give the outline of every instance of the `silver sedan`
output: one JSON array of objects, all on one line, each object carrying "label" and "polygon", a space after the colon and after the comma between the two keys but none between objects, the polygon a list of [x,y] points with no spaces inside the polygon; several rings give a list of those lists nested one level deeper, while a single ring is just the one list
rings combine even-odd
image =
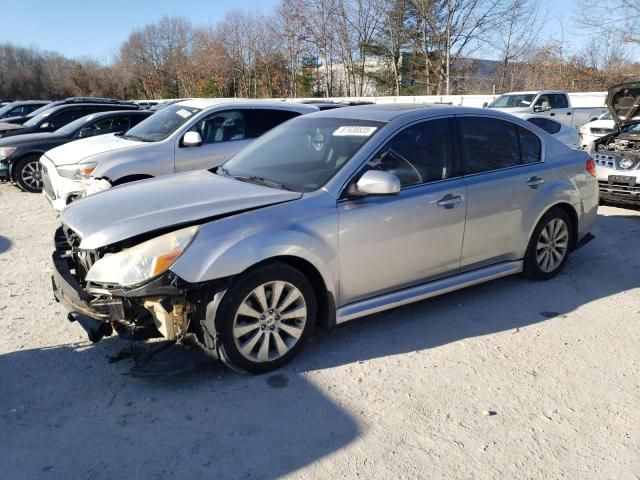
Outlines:
[{"label": "silver sedan", "polygon": [[314,330],[493,279],[520,273],[541,281],[554,277],[565,265],[572,249],[586,241],[597,214],[598,194],[594,162],[585,152],[572,150],[529,122],[498,112],[478,109],[394,104],[365,106],[326,111],[296,118],[272,130],[217,169],[162,177],[116,188],[73,204],[60,215],[63,225],[56,235],[53,286],[56,297],[69,306],[71,320],[77,320],[95,342],[115,329],[121,336],[143,338],[145,333],[179,341],[189,338],[236,370],[257,373],[277,368],[292,359]]}]

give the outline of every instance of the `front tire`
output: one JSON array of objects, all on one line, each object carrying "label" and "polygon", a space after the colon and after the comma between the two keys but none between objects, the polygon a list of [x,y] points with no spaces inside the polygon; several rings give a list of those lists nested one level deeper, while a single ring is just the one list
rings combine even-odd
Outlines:
[{"label": "front tire", "polygon": [[43,187],[41,166],[38,157],[32,156],[19,159],[16,165],[13,176],[19,187],[24,191],[33,193],[37,193],[41,192]]},{"label": "front tire", "polygon": [[303,348],[316,322],[317,300],[311,283],[300,271],[284,263],[278,262],[260,266],[245,273],[228,289],[221,303],[216,320],[216,325],[221,341],[220,351],[223,361],[236,370],[257,374],[277,369],[290,361]]},{"label": "front tire", "polygon": [[545,280],[553,278],[561,271],[569,257],[574,232],[572,223],[568,214],[560,208],[554,207],[547,211],[543,216],[536,227],[529,242],[524,260],[524,274],[532,279]]}]

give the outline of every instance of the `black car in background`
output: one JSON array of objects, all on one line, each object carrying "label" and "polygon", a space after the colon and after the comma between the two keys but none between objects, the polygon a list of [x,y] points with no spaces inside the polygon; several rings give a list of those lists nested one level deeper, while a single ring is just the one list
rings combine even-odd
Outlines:
[{"label": "black car in background", "polygon": [[107,103],[95,102],[75,102],[59,104],[51,107],[47,106],[34,116],[21,125],[6,123],[0,123],[0,136],[3,138],[16,135],[21,135],[29,133],[44,132],[52,132],[85,115],[117,109],[118,110],[139,110],[139,106],[129,103],[120,103],[116,101]]},{"label": "black car in background", "polygon": [[32,133],[0,139],[0,180],[16,182],[21,189],[30,192],[39,192],[42,188],[39,160],[40,156],[48,150],[77,139],[106,134],[126,131],[154,113],[148,110],[118,110],[88,114],[52,132]]},{"label": "black car in background", "polygon": [[48,100],[29,100],[27,101],[16,101],[8,103],[0,108],[0,119],[4,121],[9,118],[25,118],[34,111],[50,103]]},{"label": "black car in background", "polygon": [[123,104],[136,106],[131,103],[133,102],[125,102],[115,99],[96,97],[71,97],[64,99],[46,103],[46,104],[28,114],[24,114],[19,116],[14,116],[0,119],[0,137],[5,132],[15,129],[19,129],[21,125],[32,119],[47,110],[57,106],[79,104],[96,104],[118,106]]}]

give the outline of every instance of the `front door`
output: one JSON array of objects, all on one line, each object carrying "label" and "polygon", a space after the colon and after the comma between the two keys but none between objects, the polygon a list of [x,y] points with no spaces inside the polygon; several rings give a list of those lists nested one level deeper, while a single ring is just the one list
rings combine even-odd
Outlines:
[{"label": "front door", "polygon": [[369,169],[380,169],[396,174],[401,180],[402,189],[397,195],[344,198],[338,202],[340,258],[340,306],[383,293],[396,290],[455,272],[459,265],[463,239],[466,205],[466,188],[455,167],[450,119],[436,119],[412,125],[398,133],[375,154],[360,174]]},{"label": "front door", "polygon": [[236,108],[213,113],[197,121],[189,130],[198,132],[203,140],[201,146],[187,147],[182,144],[182,137],[178,140],[175,149],[175,171],[178,172],[212,168],[223,163],[237,153],[251,142],[247,130],[247,115],[248,109]]}]

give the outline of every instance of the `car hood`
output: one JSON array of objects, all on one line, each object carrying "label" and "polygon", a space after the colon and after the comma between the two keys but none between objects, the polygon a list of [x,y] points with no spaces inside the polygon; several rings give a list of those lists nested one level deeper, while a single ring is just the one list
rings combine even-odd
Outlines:
[{"label": "car hood", "polygon": [[63,140],[67,137],[48,132],[43,133],[32,133],[16,136],[7,137],[6,139],[0,139],[0,146],[17,146],[25,144],[43,142],[58,140]]},{"label": "car hood", "polygon": [[0,122],[0,131],[2,132],[6,131],[19,129],[24,128],[24,126],[20,124],[14,123],[10,123],[5,121],[1,121],[3,122]]},{"label": "car hood", "polygon": [[303,194],[247,183],[203,170],[173,175],[169,175],[120,186],[87,197],[66,207],[61,214],[62,223],[76,232],[82,240],[80,245],[81,249],[95,249],[154,231],[170,229],[206,221],[244,211],[300,198]]},{"label": "car hood", "polygon": [[606,103],[614,121],[619,126],[640,122],[640,81],[628,82],[611,87],[608,91]]},{"label": "car hood", "polygon": [[25,116],[15,116],[11,117],[6,117],[1,120],[2,123],[18,124],[22,124],[28,120],[29,120],[29,117]]},{"label": "car hood", "polygon": [[72,164],[78,163],[92,156],[126,148],[139,147],[147,144],[143,142],[129,140],[113,134],[107,134],[78,140],[48,151],[47,156],[56,166]]}]

